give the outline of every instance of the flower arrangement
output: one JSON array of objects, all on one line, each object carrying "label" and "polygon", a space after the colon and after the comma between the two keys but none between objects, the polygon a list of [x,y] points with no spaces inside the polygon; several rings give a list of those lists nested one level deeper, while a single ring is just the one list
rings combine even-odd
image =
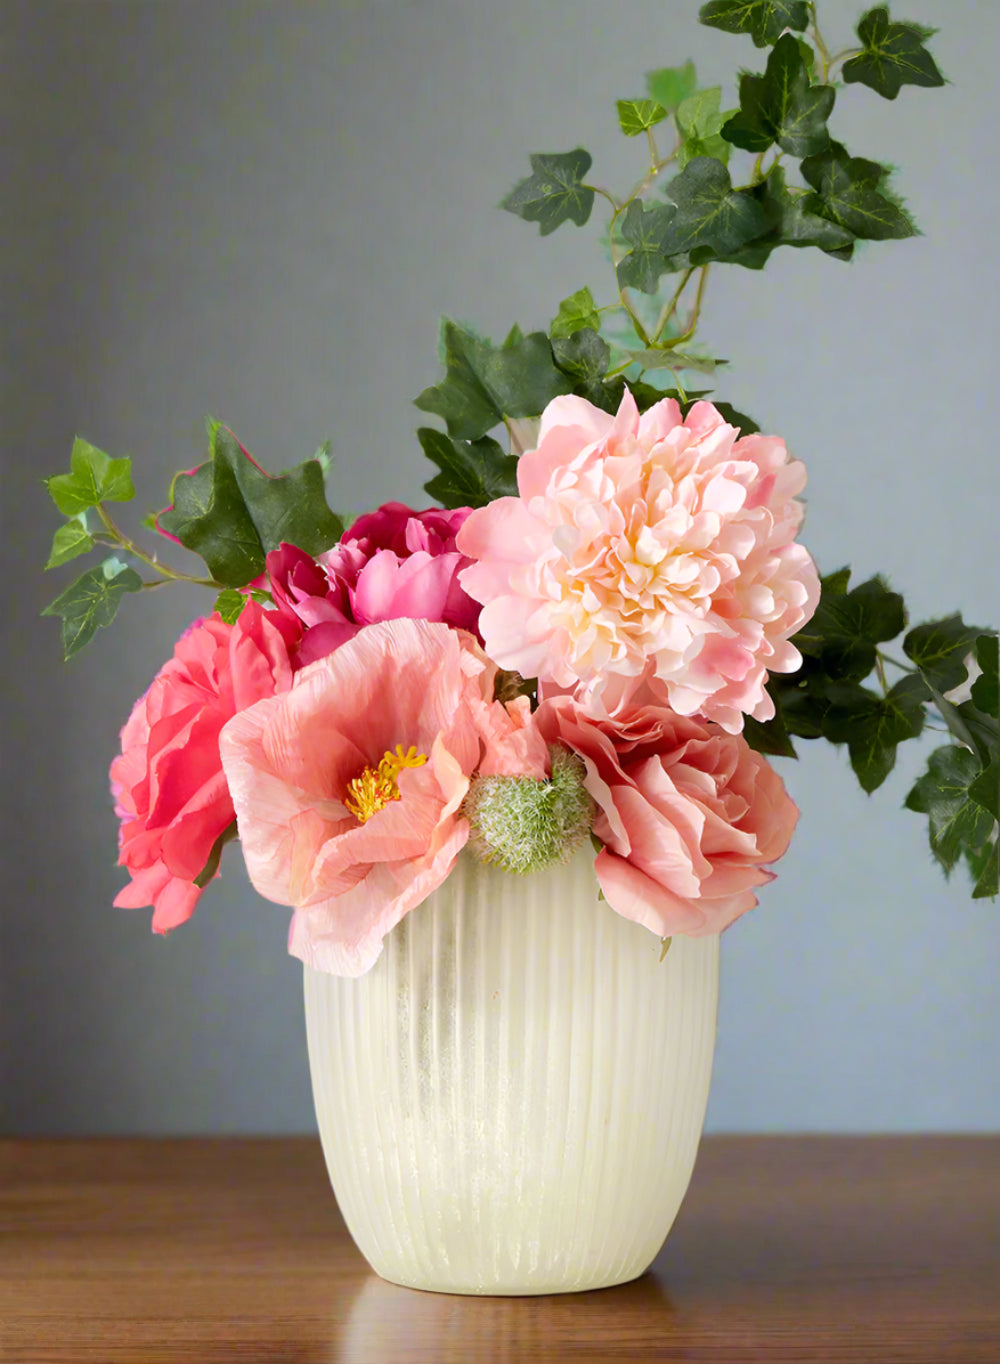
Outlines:
[{"label": "flower arrangement", "polygon": [[[903,600],[880,576],[853,586],[847,568],[821,575],[800,539],[806,469],[784,443],[692,379],[725,365],[695,342],[708,277],[724,265],[762,270],[773,250],[813,248],[846,263],[863,242],[909,238],[916,230],[883,165],[848,152],[828,127],[841,88],[858,82],[893,100],[904,85],[941,86],[927,30],[873,7],[858,23],[856,44],[833,56],[806,0],[709,0],[700,19],[768,50],[763,71],[740,76],[738,107],[723,111],[720,87],[699,88],[692,64],[650,72],[645,95],[617,103],[622,134],[649,153],[636,187],[620,195],[591,182],[588,152],[539,153],[502,205],[548,235],[566,223],[584,226],[603,198],[614,287],[600,306],[588,286],[559,302],[548,330],[512,331],[497,345],[446,319],[440,337],[445,376],[415,401],[444,424],[416,433],[436,472],[425,489],[441,505],[418,511],[393,501],[345,525],[326,503],[326,452],[277,477],[264,470],[223,423],[209,422],[209,459],[174,478],[168,505],[145,528],[202,558],[204,572],[172,569],[119,527],[109,507],[134,497],[130,463],[77,439],[69,471],[46,480],[64,522],[55,534],[49,569],[96,550],[102,557],[46,608],[60,617],[67,658],[111,622],[125,597],[174,581],[197,582],[216,593],[213,612],[190,626],[126,722],[110,773],[128,882],[115,904],[151,908],[153,929],[166,933],[189,919],[236,837],[257,891],[292,910],[289,950],[321,971],[358,976],[376,961],[385,935],[441,885],[463,853],[520,876],[593,846],[595,878],[608,907],[659,936],[717,934],[752,907],[793,835],[797,811],[770,759],[796,757],[796,740],[844,744],[863,791],[874,792],[893,768],[897,748],[934,718],[949,733],[906,798],[908,807],[927,816],[931,850],[946,873],[965,863],[977,898],[997,895],[998,804],[997,631],[952,617],[909,626]],[[883,647],[900,637],[905,662]]]}]

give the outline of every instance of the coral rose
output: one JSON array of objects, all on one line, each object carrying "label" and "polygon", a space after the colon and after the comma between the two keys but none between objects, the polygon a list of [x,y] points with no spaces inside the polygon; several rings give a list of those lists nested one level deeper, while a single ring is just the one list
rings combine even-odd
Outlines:
[{"label": "coral rose", "polygon": [[221,735],[221,749],[248,871],[257,890],[271,900],[294,907],[288,950],[315,968],[352,977],[367,972],[380,953],[383,936],[445,880],[469,835],[469,823],[458,811],[476,769],[504,772],[512,766],[530,776],[545,777],[549,755],[523,700],[509,709],[493,699],[495,668],[471,635],[437,623],[402,619],[368,626],[334,652],[299,672],[293,690],[260,703],[232,718]]},{"label": "coral rose", "polygon": [[519,497],[505,497],[471,513],[458,534],[457,548],[478,561],[460,575],[463,587],[483,605],[479,627],[486,649],[501,667],[575,690],[600,710],[605,691],[619,704],[639,678],[654,679],[665,701],[681,715],[702,714],[736,734],[746,712],[763,721],[774,714],[765,686],[769,671],[794,672],[802,659],[788,638],[813,614],[820,594],[817,574],[809,554],[794,541],[804,510],[795,496],[806,482],[803,465],[790,459],[780,438],[739,434],[709,402],[696,402],[684,420],[677,402],[666,398],[642,415],[627,391],[614,418],[578,396],[557,397],[542,415],[537,447],[521,456],[518,466]]},{"label": "coral rose", "polygon": [[588,715],[567,695],[543,701],[535,720],[548,742],[562,742],[583,760],[586,770],[584,784],[598,807],[593,833],[605,844],[594,864],[603,893],[613,909],[662,936],[716,934],[757,903],[754,888],[774,878],[764,867],[785,854],[799,813],[775,770],[743,740],[704,720],[678,716],[667,708],[646,706],[624,709],[614,722]]},{"label": "coral rose", "polygon": [[457,574],[472,561],[456,551],[455,537],[471,509],[414,511],[400,503],[391,502],[357,519],[338,545],[315,560],[294,546],[286,545],[266,556],[271,590],[280,611],[297,618],[308,628],[295,655],[296,667],[321,659],[354,635],[365,625],[396,618],[426,619],[477,632],[479,607],[460,586]]},{"label": "coral rose", "polygon": [[219,755],[219,735],[224,724],[240,709],[290,687],[293,673],[287,650],[301,630],[250,601],[234,625],[225,624],[217,614],[193,624],[177,642],[173,655],[135,706],[121,733],[122,754],[111,763],[110,778],[119,818],[119,864],[127,868],[132,879],[113,901],[119,907],[154,906],[152,928],[162,934],[189,919],[201,892],[194,882],[206,865],[215,842],[235,818]]}]

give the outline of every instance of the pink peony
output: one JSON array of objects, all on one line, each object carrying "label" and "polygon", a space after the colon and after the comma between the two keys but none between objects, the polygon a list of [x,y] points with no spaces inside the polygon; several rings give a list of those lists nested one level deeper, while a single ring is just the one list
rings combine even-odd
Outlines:
[{"label": "pink peony", "polygon": [[784,855],[799,814],[776,771],[743,740],[704,720],[680,717],[666,707],[644,706],[623,710],[614,722],[589,715],[571,698],[563,695],[543,702],[534,719],[549,743],[560,741],[581,757],[586,767],[585,785],[598,807],[593,833],[606,845],[594,861],[599,883],[611,908],[662,936],[716,934],[757,903],[754,888],[774,878],[764,867]]},{"label": "pink peony", "polygon": [[383,936],[445,880],[468,837],[468,822],[458,811],[475,770],[508,771],[511,765],[530,776],[546,775],[547,749],[523,703],[508,708],[492,700],[495,670],[472,636],[437,623],[403,619],[368,626],[333,653],[301,671],[292,690],[235,715],[222,733],[221,749],[249,874],[260,894],[295,908],[288,950],[315,968],[352,977],[368,970],[380,954]]},{"label": "pink peony", "polygon": [[463,587],[484,606],[479,622],[486,649],[501,667],[578,691],[598,712],[615,709],[645,674],[680,715],[703,714],[734,734],[742,729],[744,712],[764,721],[774,713],[764,688],[769,671],[794,672],[802,659],[788,637],[809,619],[819,599],[819,582],[811,557],[794,541],[804,510],[795,497],[806,481],[802,463],[789,460],[783,440],[761,435],[740,437],[709,402],[697,402],[683,421],[678,403],[666,398],[642,415],[627,392],[615,418],[573,395],[553,399],[542,416],[537,447],[521,456],[518,467],[519,496],[500,499],[471,513],[458,535],[458,549],[478,561],[460,575]]},{"label": "pink peony", "polygon": [[237,711],[290,686],[293,674],[287,650],[297,634],[275,614],[249,601],[235,625],[225,624],[217,614],[193,624],[177,642],[173,655],[135,706],[121,733],[122,754],[110,764],[111,785],[121,823],[119,832],[120,864],[128,869],[132,879],[113,902],[125,909],[153,905],[152,929],[162,934],[188,920],[202,891],[192,883],[204,868],[216,840],[234,820],[234,810],[221,765],[218,737],[223,726]]},{"label": "pink peony", "polygon": [[388,503],[355,521],[340,543],[317,560],[287,544],[266,556],[271,590],[280,610],[309,627],[296,654],[296,667],[317,661],[354,636],[362,626],[396,618],[426,619],[477,632],[479,608],[458,583],[458,573],[471,562],[457,551],[455,536],[471,509],[414,511],[400,503]]}]

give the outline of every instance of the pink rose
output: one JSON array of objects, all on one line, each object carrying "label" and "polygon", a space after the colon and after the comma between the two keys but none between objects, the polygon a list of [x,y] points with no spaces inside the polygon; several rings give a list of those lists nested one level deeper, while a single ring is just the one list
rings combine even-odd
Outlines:
[{"label": "pink rose", "polygon": [[189,919],[201,892],[193,883],[205,866],[215,841],[234,820],[234,809],[222,769],[218,739],[223,726],[237,711],[290,686],[293,674],[287,651],[296,634],[276,615],[249,601],[235,625],[225,624],[217,614],[193,624],[177,642],[173,655],[135,706],[121,733],[122,753],[111,763],[110,780],[119,819],[119,864],[127,868],[132,879],[113,901],[117,907],[134,908],[153,905],[153,931],[164,933]]},{"label": "pink rose", "polygon": [[508,708],[492,700],[496,669],[470,634],[420,620],[399,619],[362,628],[353,639],[298,674],[293,689],[236,714],[221,733],[222,761],[235,807],[245,861],[253,884],[265,898],[294,907],[288,949],[308,964],[331,973],[354,976],[367,972],[380,953],[383,936],[442,883],[467,839],[470,826],[459,810],[473,772],[518,770],[535,777],[546,776],[548,751],[522,702]]},{"label": "pink rose", "polygon": [[456,535],[471,509],[414,511],[400,503],[389,503],[355,521],[339,544],[316,560],[287,544],[266,556],[271,591],[281,611],[299,619],[308,628],[295,657],[296,667],[321,659],[354,635],[365,625],[396,618],[423,619],[477,632],[479,607],[461,587],[457,574],[471,562],[456,550]]},{"label": "pink rose", "polygon": [[[615,708],[644,674],[678,714],[701,714],[737,734],[746,712],[763,721],[774,713],[764,688],[769,671],[794,672],[802,660],[788,638],[811,617],[819,598],[819,582],[812,559],[794,540],[804,512],[795,496],[806,482],[802,463],[789,460],[782,440],[757,434],[741,438],[709,402],[696,403],[684,420],[674,399],[663,400],[642,415],[627,392],[614,418],[578,396],[557,397],[542,415],[537,447],[523,454],[518,465],[519,496],[503,498],[471,513],[458,535],[458,548],[478,561],[460,575],[463,587],[484,606],[479,627],[487,650],[500,666],[574,691],[604,711]],[[615,700],[601,703],[606,690]]]},{"label": "pink rose", "polygon": [[585,785],[598,807],[593,833],[606,845],[594,861],[599,883],[611,908],[662,936],[717,934],[757,903],[754,888],[774,878],[764,867],[781,857],[787,848],[799,813],[774,769],[741,738],[699,719],[680,717],[665,707],[644,706],[622,711],[614,722],[588,715],[568,696],[543,701],[534,719],[549,743],[561,741],[583,759],[586,769]]}]

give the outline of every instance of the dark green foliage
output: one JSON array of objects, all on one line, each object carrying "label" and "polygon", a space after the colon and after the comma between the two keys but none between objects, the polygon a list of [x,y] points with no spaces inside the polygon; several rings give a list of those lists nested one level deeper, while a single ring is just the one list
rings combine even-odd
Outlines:
[{"label": "dark green foliage", "polygon": [[799,43],[791,34],[785,34],[771,51],[764,75],[744,74],[740,81],[740,109],[724,126],[721,135],[729,142],[751,152],[760,153],[776,143],[783,150],[799,158],[822,152],[830,142],[826,122],[833,108],[835,92],[832,86],[812,83]]},{"label": "dark green foliage", "polygon": [[203,558],[216,582],[234,589],[245,585],[264,572],[266,554],[286,541],[315,556],[334,545],[343,533],[343,525],[326,504],[323,470],[317,460],[306,461],[280,477],[270,477],[254,463],[229,429],[219,425],[213,430],[212,459],[190,474],[177,475],[172,486],[173,506],[158,516],[158,525]]},{"label": "dark green foliage", "polygon": [[887,7],[879,6],[867,12],[858,23],[857,32],[863,48],[862,52],[845,63],[842,74],[846,84],[861,82],[888,100],[895,99],[904,83],[931,88],[942,86],[945,82],[933,58],[923,43],[936,31],[910,22],[892,22]]},{"label": "dark green foliage", "polygon": [[529,155],[533,174],[518,183],[502,202],[501,207],[529,221],[538,223],[541,235],[547,235],[569,220],[580,227],[587,222],[593,207],[594,191],[581,183],[592,163],[592,158],[584,149],[578,148],[570,152],[558,154],[537,153]]},{"label": "dark green foliage", "polygon": [[482,437],[473,441],[454,440],[433,428],[419,428],[417,435],[426,457],[442,471],[424,485],[426,491],[446,508],[480,507],[499,497],[517,495],[517,458],[505,453],[500,445],[490,437]]},{"label": "dark green foliage", "polygon": [[917,230],[903,207],[879,189],[888,168],[864,158],[852,157],[841,144],[832,141],[826,150],[804,160],[801,164],[802,175],[816,192],[804,198],[803,206],[807,211],[834,222],[858,238],[875,240],[898,239],[913,236]]},{"label": "dark green foliage", "polygon": [[807,27],[809,16],[807,3],[803,0],[710,0],[700,9],[699,18],[702,24],[737,34],[748,33],[759,48],[776,42],[787,28],[801,32]]},{"label": "dark green foliage", "polygon": [[114,558],[109,558],[80,576],[43,611],[43,615],[58,615],[61,619],[61,632],[64,656],[67,660],[83,648],[99,628],[105,627],[113,621],[124,595],[142,590],[142,581],[137,573]]}]

